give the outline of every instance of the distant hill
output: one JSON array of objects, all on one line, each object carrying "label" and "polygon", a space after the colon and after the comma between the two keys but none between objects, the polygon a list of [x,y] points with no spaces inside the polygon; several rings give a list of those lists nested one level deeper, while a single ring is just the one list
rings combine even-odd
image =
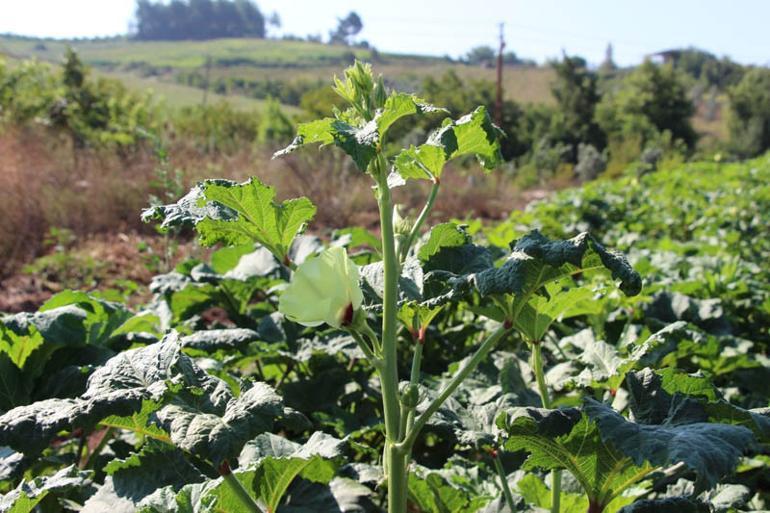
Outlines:
[{"label": "distant hill", "polygon": [[[451,69],[464,80],[496,80],[496,73],[493,67],[466,64],[438,57],[381,53],[371,49],[304,41],[242,38],[199,41],[137,41],[125,38],[85,40],[59,40],[5,35],[0,37],[0,53],[18,59],[33,58],[56,63],[60,62],[68,45],[75,48],[82,60],[100,73],[123,80],[129,87],[145,90],[151,89],[171,106],[181,106],[201,103],[207,86],[209,101],[226,99],[240,109],[260,108],[265,98],[272,97],[281,102],[287,112],[298,112],[299,99],[303,92],[330,84],[329,77],[340,74],[355,58],[373,63],[376,72],[381,74],[397,89],[418,91],[425,76],[440,77]],[[555,74],[550,67],[505,66],[504,75],[504,89],[506,98],[522,103],[553,104],[550,86]],[[717,139],[726,138],[726,121],[722,113],[726,107],[725,94],[712,96],[713,106],[708,108],[699,101],[693,121],[697,131]],[[630,70],[618,70],[619,77]]]},{"label": "distant hill", "polygon": [[[264,39],[220,39],[204,41],[143,42],[126,39],[78,40],[73,41],[6,36],[0,36],[0,52],[15,58],[34,58],[51,62],[60,62],[66,48],[71,45],[85,62],[101,73],[113,74],[137,87],[152,85],[159,93],[173,85],[171,96],[180,92],[180,87],[193,85],[192,91],[185,91],[184,97],[190,96],[191,103],[198,102],[201,93],[193,94],[207,81],[211,90],[232,96],[240,96],[250,99],[258,98],[272,87],[280,90],[284,83],[299,83],[311,87],[329,83],[329,77],[340,73],[355,58],[372,62],[377,72],[402,89],[417,90],[425,76],[440,76],[452,69],[463,79],[478,80],[495,80],[495,69],[454,62],[442,58],[413,55],[383,54],[371,49],[308,42]],[[552,101],[549,85],[554,75],[549,68],[527,67],[506,67],[504,77],[505,93],[508,98],[525,103],[548,103]],[[185,104],[176,97],[174,104]],[[293,103],[280,98],[283,103]]]}]

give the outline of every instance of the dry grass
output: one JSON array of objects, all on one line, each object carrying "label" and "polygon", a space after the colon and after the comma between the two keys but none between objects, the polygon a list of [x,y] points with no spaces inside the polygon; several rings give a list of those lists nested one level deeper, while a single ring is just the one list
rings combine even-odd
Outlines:
[{"label": "dry grass", "polygon": [[149,154],[141,151],[127,157],[101,152],[73,151],[67,142],[38,129],[14,129],[0,135],[0,213],[4,221],[0,224],[0,252],[3,256],[0,273],[6,273],[20,262],[26,261],[40,252],[42,241],[51,226],[69,228],[76,234],[102,233],[120,231],[137,225],[136,213],[146,201],[148,187],[155,164]]},{"label": "dry grass", "polygon": [[[68,143],[39,128],[8,130],[0,135],[0,248],[0,277],[8,276],[25,263],[50,250],[42,243],[52,227],[69,229],[81,241],[90,237],[129,233],[154,234],[152,228],[141,223],[139,214],[148,204],[150,194],[160,195],[156,171],[158,164],[150,150],[141,149],[124,156],[108,151],[74,150]],[[377,214],[369,177],[353,168],[346,157],[336,150],[308,150],[281,160],[270,160],[271,151],[247,145],[230,154],[206,154],[198,147],[183,141],[169,143],[170,167],[179,171],[185,189],[200,179],[213,177],[243,180],[253,175],[276,188],[278,199],[306,195],[319,207],[311,230],[325,236],[331,229],[360,224],[376,230]],[[483,175],[475,169],[470,170],[455,168],[446,170],[441,193],[435,209],[436,219],[468,216],[498,219],[521,205],[521,197],[504,174]],[[416,214],[427,194],[427,184],[398,189],[395,197],[405,205],[404,213]]]}]

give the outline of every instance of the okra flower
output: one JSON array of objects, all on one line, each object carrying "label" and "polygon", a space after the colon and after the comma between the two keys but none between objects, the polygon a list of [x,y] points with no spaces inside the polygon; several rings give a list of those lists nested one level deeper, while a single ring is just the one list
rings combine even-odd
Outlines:
[{"label": "okra flower", "polygon": [[318,326],[325,323],[338,328],[352,321],[353,314],[360,306],[363,300],[363,296],[359,283],[359,275],[357,265],[348,258],[345,248],[333,247],[323,251],[320,255],[308,259],[297,268],[292,277],[291,282],[281,295],[279,301],[279,310],[289,319],[300,324],[311,327]]}]

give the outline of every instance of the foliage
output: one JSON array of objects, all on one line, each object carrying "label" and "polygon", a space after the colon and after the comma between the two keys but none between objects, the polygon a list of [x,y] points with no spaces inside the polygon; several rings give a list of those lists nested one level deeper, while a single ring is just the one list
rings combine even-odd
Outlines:
[{"label": "foliage", "polygon": [[100,78],[95,80],[89,78],[89,70],[84,66],[75,52],[68,48],[61,73],[57,72],[49,66],[30,60],[17,67],[7,69],[0,61],[0,120],[4,124],[38,123],[68,135],[76,147],[88,145],[124,148],[138,144],[147,132],[156,129],[158,116],[147,95],[142,96],[129,92],[120,82]]},{"label": "foliage", "polygon": [[338,19],[338,26],[334,31],[330,32],[329,41],[330,44],[343,44],[347,45],[351,44],[351,38],[358,34],[363,29],[363,24],[360,17],[355,11],[351,11],[346,17]]},{"label": "foliage", "polygon": [[663,53],[664,56],[669,58],[673,66],[697,80],[703,81],[710,86],[715,86],[722,91],[738,83],[745,71],[744,67],[726,57],[719,59],[712,53],[692,47],[684,49],[672,50]]},{"label": "foliage", "polygon": [[739,155],[746,156],[756,156],[770,148],[770,92],[770,70],[762,68],[755,68],[747,72],[736,86],[730,89],[729,93],[730,101],[730,119],[729,123],[731,144]]},{"label": "foliage", "polygon": [[552,121],[551,133],[555,140],[572,145],[577,152],[577,145],[581,143],[591,145],[600,150],[605,147],[605,135],[601,129],[594,120],[596,107],[600,100],[596,74],[588,70],[584,58],[564,56],[562,61],[553,62],[552,66],[556,73],[556,78],[551,87],[551,92],[557,103],[558,109]]},{"label": "foliage", "polygon": [[[237,511],[486,512],[551,510],[564,512],[703,511],[707,502],[735,512],[765,509],[770,429],[767,347],[770,342],[770,277],[764,264],[770,252],[764,232],[770,207],[768,158],[733,164],[706,163],[593,182],[534,204],[498,224],[447,222],[423,229],[448,172],[443,165],[452,158],[476,159],[487,172],[501,161],[497,133],[484,106],[443,122],[422,143],[396,150],[389,143],[399,123],[443,112],[413,95],[387,90],[366,65],[356,64],[334,86],[349,107],[299,126],[297,138],[279,155],[318,143],[351,158],[361,174],[373,180],[381,218],[378,238],[359,226],[342,231],[329,242],[302,233],[316,210],[308,198],[277,200],[274,190],[255,178],[245,182],[206,180],[177,202],[148,210],[145,216],[167,227],[191,224],[206,245],[220,245],[205,262],[191,259],[152,281],[153,299],[139,311],[80,292],[62,292],[37,311],[0,317],[0,475],[3,510],[176,512]],[[391,189],[410,186],[419,178],[431,186],[424,214],[413,220],[395,217]]]},{"label": "foliage", "polygon": [[622,139],[636,135],[641,137],[642,145],[664,131],[670,132],[672,139],[682,141],[691,149],[696,141],[696,135],[689,120],[693,113],[693,106],[688,97],[686,88],[678,72],[670,66],[659,66],[647,60],[624,79],[619,89],[603,98],[597,107],[596,118],[599,125],[610,138]]}]

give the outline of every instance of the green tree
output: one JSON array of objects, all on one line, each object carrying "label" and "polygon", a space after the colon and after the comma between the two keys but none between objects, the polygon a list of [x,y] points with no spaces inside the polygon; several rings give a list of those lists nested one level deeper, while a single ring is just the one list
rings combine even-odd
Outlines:
[{"label": "green tree", "polygon": [[468,64],[478,65],[479,64],[488,64],[494,62],[497,56],[497,55],[494,49],[488,46],[478,46],[471,49],[466,55],[465,60]]},{"label": "green tree", "polygon": [[203,40],[217,38],[253,37],[264,38],[266,33],[266,21],[264,16],[256,5],[250,0],[172,0],[166,3],[149,0],[137,0],[134,25],[134,38],[142,40]]},{"label": "green tree", "polygon": [[551,88],[551,92],[556,100],[558,108],[552,121],[552,137],[557,141],[571,145],[574,149],[573,153],[577,153],[577,148],[580,143],[589,144],[601,150],[606,144],[605,134],[595,120],[595,110],[601,98],[597,86],[597,78],[596,74],[587,69],[586,61],[582,58],[576,56],[570,57],[565,55],[561,61],[553,62],[552,66],[556,74],[556,78]]},{"label": "green tree", "polygon": [[682,141],[690,150],[694,145],[697,138],[690,119],[694,112],[694,107],[688,96],[685,84],[680,74],[669,65],[660,66],[646,61],[624,79],[618,90],[611,94],[605,95],[597,106],[596,117],[598,124],[611,139],[622,140],[629,138],[638,138],[642,146],[658,137],[667,130],[674,141]]},{"label": "green tree", "polygon": [[362,20],[356,12],[352,11],[344,18],[338,18],[338,25],[336,29],[330,33],[329,44],[339,44],[350,45],[352,41],[352,37],[356,35],[362,30],[363,26]]},{"label": "green tree", "polygon": [[749,71],[738,84],[729,91],[730,105],[730,116],[729,120],[730,142],[734,150],[742,156],[754,156],[770,149],[770,70],[763,68],[756,68]]}]

